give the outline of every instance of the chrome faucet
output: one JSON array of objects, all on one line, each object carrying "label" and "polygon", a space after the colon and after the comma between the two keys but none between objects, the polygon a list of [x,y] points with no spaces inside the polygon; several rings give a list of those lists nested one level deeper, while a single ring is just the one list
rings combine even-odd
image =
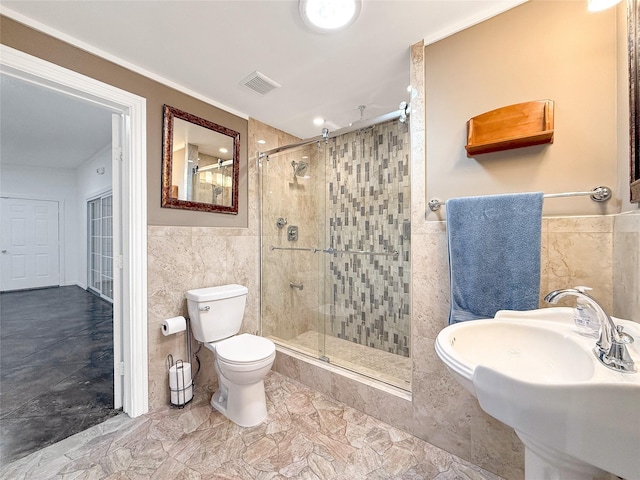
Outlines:
[{"label": "chrome faucet", "polygon": [[583,290],[580,286],[572,289],[562,289],[553,291],[546,295],[544,300],[549,303],[555,304],[562,298],[569,295],[584,299],[588,303],[594,308],[600,323],[600,333],[599,338],[593,351],[597,358],[607,367],[620,372],[627,373],[636,373],[636,368],[634,362],[627,350],[626,344],[632,343],[634,339],[629,335],[623,331],[623,325],[616,326],[611,318],[597,301]]}]

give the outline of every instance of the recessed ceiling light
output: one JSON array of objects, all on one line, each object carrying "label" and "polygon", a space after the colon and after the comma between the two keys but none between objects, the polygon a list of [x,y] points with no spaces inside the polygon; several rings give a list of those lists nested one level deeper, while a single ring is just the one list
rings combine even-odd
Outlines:
[{"label": "recessed ceiling light", "polygon": [[223,147],[218,150],[222,153],[227,153],[228,151],[228,149]]},{"label": "recessed ceiling light", "polygon": [[328,33],[341,30],[347,27],[353,23],[359,15],[361,8],[361,0],[299,0],[299,8],[300,14],[303,20],[308,27],[317,32]]},{"label": "recessed ceiling light", "polygon": [[266,141],[262,139],[258,139],[260,140],[257,140],[257,143],[262,145],[266,144]]},{"label": "recessed ceiling light", "polygon": [[320,117],[317,117],[313,119],[313,124],[317,126],[320,126],[324,124],[326,120]]}]

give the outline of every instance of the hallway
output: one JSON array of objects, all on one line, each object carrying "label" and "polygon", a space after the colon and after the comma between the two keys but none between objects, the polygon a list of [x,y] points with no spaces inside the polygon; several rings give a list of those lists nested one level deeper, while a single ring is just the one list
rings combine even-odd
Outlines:
[{"label": "hallway", "polygon": [[113,409],[113,328],[111,304],[76,286],[0,293],[0,463],[6,464],[93,426],[120,412]]}]

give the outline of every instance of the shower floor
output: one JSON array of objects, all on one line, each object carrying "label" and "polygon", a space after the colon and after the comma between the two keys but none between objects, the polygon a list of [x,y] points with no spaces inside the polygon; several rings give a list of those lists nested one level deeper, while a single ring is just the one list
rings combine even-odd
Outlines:
[{"label": "shower floor", "polygon": [[[411,359],[409,358],[362,345],[332,336],[326,335],[324,340],[325,344],[325,356],[329,358],[330,363],[408,391],[411,387]],[[322,334],[316,331],[307,331],[292,339],[286,340],[274,336],[268,337],[278,344],[301,352],[317,358],[319,341]]]}]

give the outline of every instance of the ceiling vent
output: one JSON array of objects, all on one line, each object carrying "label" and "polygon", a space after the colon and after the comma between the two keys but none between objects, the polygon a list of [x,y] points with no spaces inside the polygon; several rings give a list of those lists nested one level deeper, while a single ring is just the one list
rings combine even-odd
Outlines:
[{"label": "ceiling vent", "polygon": [[249,75],[239,82],[246,87],[256,92],[261,95],[264,95],[277,88],[282,86],[265,75],[257,71],[255,71]]}]

